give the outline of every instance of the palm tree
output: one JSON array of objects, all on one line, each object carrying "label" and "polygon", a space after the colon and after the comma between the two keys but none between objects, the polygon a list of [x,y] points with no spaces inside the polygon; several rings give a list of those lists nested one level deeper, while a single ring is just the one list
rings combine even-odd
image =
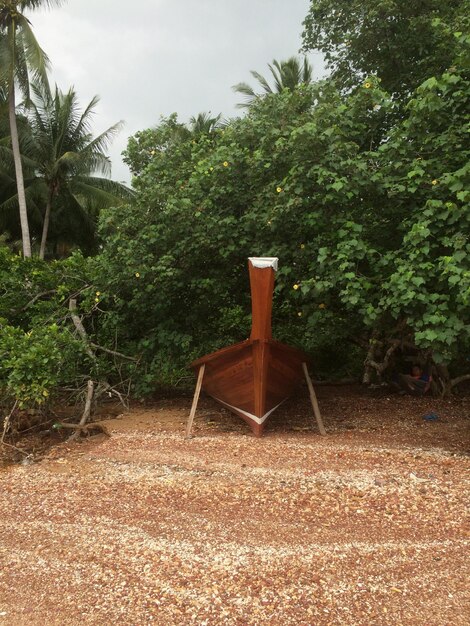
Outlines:
[{"label": "palm tree", "polygon": [[215,117],[211,117],[211,112],[201,112],[196,116],[192,116],[189,121],[189,128],[191,132],[196,135],[199,134],[209,134],[213,132],[219,128],[223,128],[224,124],[221,120],[221,114],[219,114]]},{"label": "palm tree", "polygon": [[[0,86],[0,230],[16,239],[21,237],[21,229],[18,217],[18,195],[15,171],[15,164],[11,141],[8,108],[8,96],[5,89]],[[21,154],[22,167],[25,181],[25,191],[28,204],[28,218],[29,225],[39,214],[38,208],[34,202],[34,197],[28,195],[28,184],[31,179],[32,167],[33,163],[29,157],[32,147],[31,130],[26,116],[17,114],[16,119],[19,145]]]},{"label": "palm tree", "polygon": [[[39,256],[44,259],[51,218],[56,208],[62,226],[73,223],[75,228],[79,227],[93,231],[99,209],[132,197],[132,192],[124,185],[113,181],[106,177],[111,174],[111,162],[105,152],[111,140],[122,127],[122,122],[117,123],[96,137],[92,135],[90,122],[99,99],[95,96],[83,111],[79,111],[77,95],[72,87],[65,95],[56,86],[54,95],[45,87],[33,86],[34,98],[30,107],[30,122],[35,149],[34,158],[36,162],[35,187],[42,189],[45,199],[45,206],[41,242]],[[95,176],[102,173],[104,177]]]},{"label": "palm tree", "polygon": [[256,79],[263,89],[264,94],[258,94],[248,83],[242,82],[232,87],[234,91],[243,95],[247,98],[246,102],[236,105],[241,108],[249,107],[254,101],[263,95],[282,92],[285,89],[293,90],[297,87],[303,84],[307,84],[311,82],[313,69],[305,56],[302,63],[298,57],[294,56],[285,61],[281,61],[273,60],[273,64],[267,64],[274,80],[274,89],[269,83],[267,79],[259,73],[255,71],[251,71],[252,76]]},{"label": "palm tree", "polygon": [[29,101],[30,85],[30,78],[34,78],[37,83],[47,84],[47,76],[48,58],[37,42],[28,20],[22,12],[26,10],[35,10],[39,8],[60,5],[63,0],[0,0],[0,85],[5,87],[8,97],[9,118],[11,141],[13,153],[18,194],[18,198],[24,257],[31,257],[31,247],[24,181],[18,134],[16,114],[15,87],[20,90],[27,103]]}]

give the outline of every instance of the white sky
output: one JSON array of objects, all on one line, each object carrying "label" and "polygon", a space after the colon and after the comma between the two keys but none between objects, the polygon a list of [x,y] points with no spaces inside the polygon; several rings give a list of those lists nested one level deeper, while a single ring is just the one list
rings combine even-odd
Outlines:
[{"label": "white sky", "polygon": [[[267,77],[270,73],[266,65],[274,59],[283,60],[297,53],[301,45],[302,22],[308,12],[309,0],[137,0],[68,0],[62,7],[29,14],[37,39],[52,61],[52,79],[63,92],[73,85],[82,104],[87,104],[96,93],[101,99],[95,120],[96,134],[120,120],[127,124],[110,149],[114,179],[129,182],[129,173],[120,156],[126,146],[128,137],[137,131],[157,125],[161,115],[177,112],[180,120],[184,121],[204,110],[227,117],[241,114],[234,106],[243,99],[230,88],[241,80],[255,85],[249,70],[256,70]],[[310,58],[317,77],[323,73],[321,57],[316,55]]]}]

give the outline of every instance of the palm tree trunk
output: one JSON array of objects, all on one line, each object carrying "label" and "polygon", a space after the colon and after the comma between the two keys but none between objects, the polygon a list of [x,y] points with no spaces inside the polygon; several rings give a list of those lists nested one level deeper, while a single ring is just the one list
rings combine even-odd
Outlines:
[{"label": "palm tree trunk", "polygon": [[44,260],[47,239],[49,226],[50,217],[52,205],[53,192],[50,189],[48,196],[44,218],[42,234],[39,256],[40,260]]},{"label": "palm tree trunk", "polygon": [[24,184],[23,171],[22,167],[18,134],[16,115],[14,79],[11,79],[9,87],[9,114],[10,130],[16,177],[21,229],[22,236],[23,252],[24,257],[31,257],[31,246]]}]

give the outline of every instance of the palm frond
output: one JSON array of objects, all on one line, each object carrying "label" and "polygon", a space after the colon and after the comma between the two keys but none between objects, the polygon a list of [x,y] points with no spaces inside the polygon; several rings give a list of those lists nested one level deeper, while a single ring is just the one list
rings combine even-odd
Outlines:
[{"label": "palm frond", "polygon": [[252,70],[250,73],[251,73],[253,77],[257,80],[263,88],[266,93],[272,93],[273,91],[268,82],[261,74],[256,71]]},{"label": "palm frond", "polygon": [[94,206],[99,206],[99,208],[103,208],[122,203],[124,201],[128,201],[134,196],[133,192],[124,185],[105,178],[91,177],[79,179],[74,180],[73,184],[70,188],[76,198],[81,198]]},{"label": "palm frond", "polygon": [[40,46],[31,28],[28,20],[23,16],[19,16],[18,20],[20,26],[17,31],[16,37],[18,42],[18,46],[21,50],[21,55],[23,56],[24,62],[35,82],[48,86],[48,78],[47,71],[50,65],[49,60],[46,54]]},{"label": "palm frond", "polygon": [[245,101],[241,103],[237,103],[237,108],[249,108],[255,99],[258,97],[253,88],[248,84],[244,82],[241,82],[231,88],[236,92],[246,96]]},{"label": "palm frond", "polygon": [[75,136],[79,136],[85,134],[91,133],[91,118],[94,114],[94,110],[100,100],[96,94],[90,102],[86,107],[80,117],[75,127]]},{"label": "palm frond", "polygon": [[66,0],[17,0],[16,5],[20,11],[29,10],[33,11],[34,10],[44,8],[50,8],[59,7],[64,4]]},{"label": "palm frond", "polygon": [[272,64],[267,64],[274,82],[274,88],[271,86],[266,78],[258,72],[251,71],[252,75],[263,89],[264,94],[257,94],[255,90],[249,84],[242,82],[232,87],[234,91],[247,97],[246,102],[237,104],[238,108],[250,107],[256,99],[275,92],[279,93],[286,89],[293,90],[297,87],[302,84],[311,82],[313,73],[312,68],[305,56],[303,60],[302,64],[297,57],[293,56],[285,61],[281,61],[273,60]]},{"label": "palm frond", "polygon": [[[277,60],[273,60],[273,65],[268,64],[268,68],[269,68],[274,79],[275,89],[277,93],[281,92],[284,86],[283,83],[283,69],[281,65]],[[272,89],[271,92],[272,94]]]},{"label": "palm frond", "polygon": [[201,112],[196,116],[192,116],[189,121],[191,131],[195,134],[209,134],[215,130],[220,127],[221,114],[216,115],[218,116],[213,117],[210,112]]}]

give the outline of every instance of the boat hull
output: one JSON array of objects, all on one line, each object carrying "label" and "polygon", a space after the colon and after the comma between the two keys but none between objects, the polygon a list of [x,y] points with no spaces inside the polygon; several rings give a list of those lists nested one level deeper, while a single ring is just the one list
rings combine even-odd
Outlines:
[{"label": "boat hull", "polygon": [[308,362],[308,357],[301,351],[271,339],[250,339],[205,356],[193,362],[190,367],[197,373],[202,365],[205,365],[202,389],[217,401],[247,422],[255,436],[261,436],[267,421],[271,415],[295,390],[303,378],[302,363]]}]

